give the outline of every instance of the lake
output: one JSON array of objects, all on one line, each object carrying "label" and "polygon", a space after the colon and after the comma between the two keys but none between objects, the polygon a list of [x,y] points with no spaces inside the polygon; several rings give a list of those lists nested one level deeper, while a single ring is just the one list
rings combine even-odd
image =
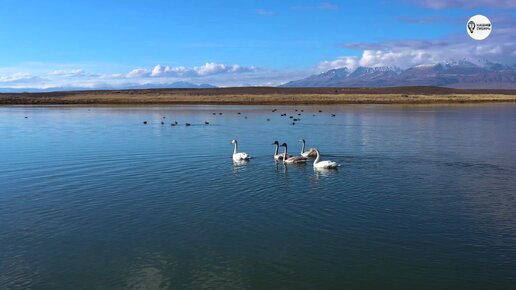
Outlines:
[{"label": "lake", "polygon": [[[511,289],[516,282],[516,104],[485,104],[481,105],[430,105],[254,106],[34,106],[0,107],[0,289],[403,289]],[[314,171],[311,161],[306,165],[284,165],[273,160],[274,140],[289,143],[289,152],[299,154],[301,138],[321,151],[322,159],[339,162],[342,166],[334,171]],[[232,138],[239,140],[239,148],[254,158],[243,164],[234,164]],[[294,126],[289,116],[301,119]]]}]

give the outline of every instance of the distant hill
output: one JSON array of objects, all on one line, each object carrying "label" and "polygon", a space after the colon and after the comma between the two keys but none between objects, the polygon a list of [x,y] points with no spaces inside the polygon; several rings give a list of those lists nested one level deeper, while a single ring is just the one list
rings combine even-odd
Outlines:
[{"label": "distant hill", "polygon": [[107,85],[93,88],[75,87],[52,87],[43,89],[33,88],[0,88],[0,93],[10,93],[33,92],[75,91],[98,90],[108,90],[131,89],[154,89],[161,88],[165,89],[169,88],[173,89],[177,88],[186,89],[201,89],[216,88],[218,87],[213,85],[207,84],[199,84],[199,85],[188,82],[181,81],[179,82],[160,84],[145,84],[131,85],[109,86]]},{"label": "distant hill", "polygon": [[482,66],[466,61],[459,61],[426,65],[421,65],[409,68],[404,70],[396,67],[359,67],[353,71],[346,68],[333,69],[317,75],[313,75],[303,79],[289,82],[281,86],[283,87],[388,87],[411,86],[435,86],[455,88],[488,89],[516,89],[516,65],[510,66],[493,63],[487,63]]}]

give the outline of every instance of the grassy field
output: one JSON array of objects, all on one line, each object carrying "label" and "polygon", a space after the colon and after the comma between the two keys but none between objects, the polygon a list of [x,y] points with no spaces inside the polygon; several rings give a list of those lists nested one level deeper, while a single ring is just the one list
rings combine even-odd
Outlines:
[{"label": "grassy field", "polygon": [[495,102],[516,102],[516,90],[464,90],[435,87],[364,88],[287,88],[265,87],[240,87],[238,88],[195,89],[159,89],[125,90],[83,91],[74,91],[39,93],[6,93],[0,94],[0,105],[36,105],[59,104],[194,104],[242,104],[246,105],[265,104],[422,104],[445,103],[472,103]]}]

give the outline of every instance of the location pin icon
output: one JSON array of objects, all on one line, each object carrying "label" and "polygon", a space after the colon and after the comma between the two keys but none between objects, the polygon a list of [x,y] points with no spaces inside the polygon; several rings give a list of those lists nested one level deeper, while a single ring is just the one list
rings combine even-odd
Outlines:
[{"label": "location pin icon", "polygon": [[471,34],[472,33],[473,33],[475,26],[475,22],[473,21],[469,21],[468,24],[468,28]]}]

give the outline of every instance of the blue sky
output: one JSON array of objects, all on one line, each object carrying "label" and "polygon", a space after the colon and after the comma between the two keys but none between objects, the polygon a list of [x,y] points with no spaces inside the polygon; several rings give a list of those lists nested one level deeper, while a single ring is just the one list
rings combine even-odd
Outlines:
[{"label": "blue sky", "polygon": [[[68,86],[91,87],[110,85],[122,86],[137,83],[169,83],[182,80],[196,83],[209,82],[219,85],[272,85],[332,68],[347,66],[352,69],[360,65],[373,66],[393,65],[401,67],[463,58],[484,59],[511,64],[515,61],[514,29],[516,6],[515,1],[457,0],[411,1],[291,1],[285,0],[263,1],[160,1],[123,0],[51,1],[1,0],[0,8],[0,87],[55,87]],[[488,16],[493,23],[493,34],[481,43],[469,38],[465,32],[465,22],[476,13]]]}]

